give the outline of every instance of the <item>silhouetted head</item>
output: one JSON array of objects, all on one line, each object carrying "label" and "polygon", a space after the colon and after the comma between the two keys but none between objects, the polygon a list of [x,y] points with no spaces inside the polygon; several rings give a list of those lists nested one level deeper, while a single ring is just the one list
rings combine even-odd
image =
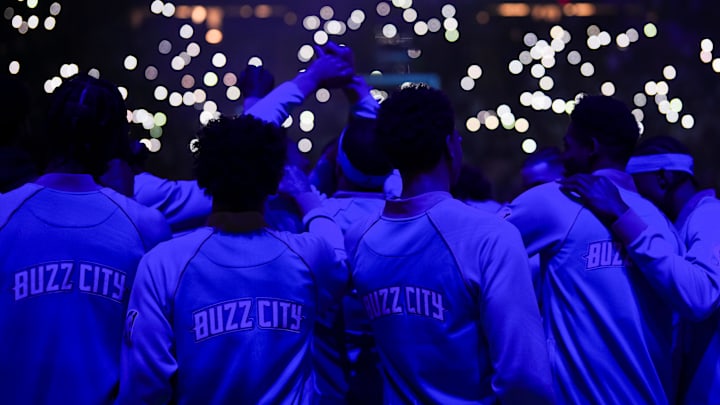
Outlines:
[{"label": "silhouetted head", "polygon": [[349,121],[339,140],[339,147],[337,155],[337,165],[343,178],[355,189],[366,190],[382,190],[386,178],[392,171],[392,167],[382,150],[376,142],[376,120],[362,117],[352,117]]},{"label": "silhouetted head", "polygon": [[210,121],[198,134],[195,156],[195,172],[199,186],[205,189],[205,193],[213,198],[214,202],[219,202],[235,211],[250,211],[259,209],[268,196],[276,193],[280,181],[284,173],[284,167],[287,156],[287,139],[284,129],[248,115],[242,115],[234,118],[222,116],[218,119]]}]

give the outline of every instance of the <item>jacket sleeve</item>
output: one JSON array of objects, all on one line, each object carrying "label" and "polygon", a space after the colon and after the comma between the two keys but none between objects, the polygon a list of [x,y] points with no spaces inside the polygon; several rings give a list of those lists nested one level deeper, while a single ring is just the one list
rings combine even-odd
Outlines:
[{"label": "jacket sleeve", "polygon": [[172,397],[172,390],[171,380],[178,367],[177,362],[173,354],[174,339],[173,332],[169,319],[169,292],[162,272],[158,260],[151,254],[144,257],[140,263],[130,297],[123,342],[121,351],[119,404],[155,404],[168,403]]},{"label": "jacket sleeve", "polygon": [[546,342],[538,307],[529,274],[528,261],[522,246],[522,241],[516,230],[508,226],[507,231],[493,241],[488,252],[481,257],[483,271],[481,275],[479,300],[480,320],[488,342],[491,360],[496,371],[491,385],[503,404],[540,404],[553,403],[554,397]]},{"label": "jacket sleeve", "polygon": [[266,122],[272,123],[276,125],[281,125],[290,114],[291,110],[303,102],[305,95],[297,85],[290,80],[278,86],[246,111],[246,115],[251,115]]},{"label": "jacket sleeve", "polygon": [[696,213],[689,227],[691,231],[688,235],[686,254],[682,243],[674,233],[670,234],[661,230],[665,228],[646,221],[631,210],[622,215],[612,226],[613,230],[623,242],[630,257],[657,291],[664,297],[669,297],[671,305],[682,314],[694,320],[703,320],[720,306],[720,228],[714,219],[720,218],[720,209],[715,208],[703,213]]}]

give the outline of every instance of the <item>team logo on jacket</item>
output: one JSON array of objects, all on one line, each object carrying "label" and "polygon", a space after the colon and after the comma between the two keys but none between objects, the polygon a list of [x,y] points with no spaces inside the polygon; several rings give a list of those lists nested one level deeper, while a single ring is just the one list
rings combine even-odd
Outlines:
[{"label": "team logo on jacket", "polygon": [[368,317],[372,320],[385,316],[404,313],[414,315],[435,319],[441,322],[445,320],[444,315],[447,310],[443,305],[444,298],[442,294],[438,292],[424,288],[413,286],[392,286],[375,290],[365,295],[361,296],[361,300],[366,310]]},{"label": "team logo on jacket", "polygon": [[303,317],[303,307],[301,303],[282,299],[258,297],[239,299],[217,303],[193,312],[193,331],[196,342],[211,338],[227,333],[251,330],[256,328],[261,329],[279,330],[298,333],[301,331]]},{"label": "team logo on jacket", "polygon": [[626,255],[620,243],[610,240],[605,240],[601,241],[593,242],[588,245],[587,254],[583,257],[586,261],[586,269],[591,270],[608,267],[619,267],[628,266],[630,262],[626,257]]},{"label": "team logo on jacket", "polygon": [[126,295],[126,272],[99,264],[86,262],[59,261],[39,264],[21,270],[14,273],[14,281],[13,290],[14,300],[18,301],[33,297],[49,294],[77,291],[84,294],[88,294],[105,298],[118,302],[122,302]]}]

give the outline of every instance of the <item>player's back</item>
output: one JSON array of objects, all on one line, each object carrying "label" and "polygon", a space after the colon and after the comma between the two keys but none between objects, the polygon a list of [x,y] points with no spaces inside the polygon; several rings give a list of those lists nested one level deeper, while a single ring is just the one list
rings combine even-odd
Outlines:
[{"label": "player's back", "polygon": [[[384,368],[386,402],[493,403],[497,400],[517,401],[519,391],[524,391],[524,402],[541,402],[547,391],[530,389],[550,385],[546,354],[525,257],[517,231],[490,214],[486,214],[451,198],[448,193],[434,192],[404,200],[388,200],[383,215],[363,232],[352,259],[353,282],[372,324]],[[504,330],[494,306],[499,301],[507,312],[507,319],[514,319],[519,312],[525,321],[524,348],[515,347],[515,354],[509,354],[507,345],[516,343],[512,326]],[[523,352],[527,374],[505,362]],[[505,306],[515,288],[515,306]]]},{"label": "player's back", "polygon": [[0,263],[2,294],[0,305],[0,332],[4,342],[0,349],[3,398],[10,403],[56,403],[93,404],[110,403],[117,387],[119,363],[119,352],[129,288],[133,281],[137,264],[144,252],[161,240],[169,237],[169,229],[159,213],[142,206],[110,190],[94,185],[88,176],[85,189],[81,191],[63,191],[31,183],[0,197]]}]

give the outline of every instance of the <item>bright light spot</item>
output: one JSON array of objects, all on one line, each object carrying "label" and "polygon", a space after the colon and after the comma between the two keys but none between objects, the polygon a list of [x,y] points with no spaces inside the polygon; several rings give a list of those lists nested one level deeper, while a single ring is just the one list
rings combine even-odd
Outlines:
[{"label": "bright light spot", "polygon": [[635,106],[640,107],[644,107],[647,103],[647,97],[642,93],[638,93],[634,95],[633,100]]},{"label": "bright light spot", "polygon": [[592,76],[595,72],[594,66],[590,62],[586,62],[581,65],[581,69],[580,70],[582,75],[586,77],[588,77]]},{"label": "bright light spot", "polygon": [[518,118],[515,122],[514,126],[516,131],[520,133],[524,133],[528,131],[529,129],[529,123],[527,119],[523,118]]},{"label": "bright light spot", "polygon": [[196,103],[196,100],[193,92],[188,91],[183,94],[183,103],[187,106],[191,106]]},{"label": "bright light spot", "polygon": [[612,96],[615,94],[616,88],[615,90],[615,85],[611,82],[604,82],[601,86],[601,93],[606,96]]},{"label": "bright light spot", "polygon": [[171,65],[172,69],[177,71],[182,70],[185,66],[185,62],[183,58],[179,56],[175,56],[171,61]]},{"label": "bright light spot", "polygon": [[33,15],[29,17],[28,22],[28,27],[31,29],[36,29],[39,24],[39,17],[35,15]]},{"label": "bright light spot", "polygon": [[159,139],[155,138],[150,138],[149,142],[148,149],[151,153],[155,153],[160,151],[162,145]]},{"label": "bright light spot", "polygon": [[485,125],[488,129],[493,130],[497,129],[500,124],[498,117],[493,115],[490,115],[485,118]]},{"label": "bright light spot", "polygon": [[384,17],[390,14],[391,9],[389,4],[385,2],[379,2],[376,7],[376,11],[378,15]]},{"label": "bright light spot", "polygon": [[531,138],[526,138],[522,143],[522,151],[528,154],[534,153],[537,149],[537,144],[535,140]]},{"label": "bright light spot", "polygon": [[653,96],[657,94],[657,85],[654,81],[650,81],[645,84],[644,89],[646,94],[650,96]]},{"label": "bright light spot", "polygon": [[606,46],[610,44],[612,40],[612,39],[609,33],[605,31],[602,31],[598,36],[599,41],[601,46]]},{"label": "bright light spot", "polygon": [[525,50],[520,53],[518,59],[523,65],[527,65],[531,63],[532,63],[533,59],[532,55],[529,51]]},{"label": "bright light spot", "polygon": [[497,115],[501,117],[505,115],[511,114],[511,108],[506,104],[501,104],[496,108]]},{"label": "bright light spot", "polygon": [[576,65],[580,63],[581,61],[581,55],[579,52],[574,50],[574,51],[569,52],[567,56],[568,63],[572,65]]},{"label": "bright light spot", "polygon": [[251,66],[254,66],[259,67],[263,66],[263,63],[262,59],[256,56],[254,56],[249,59],[247,64]]},{"label": "bright light spot", "polygon": [[233,73],[231,72],[227,72],[223,77],[223,84],[226,86],[233,86],[237,84],[237,76]]},{"label": "bright light spot", "polygon": [[196,6],[192,8],[191,18],[192,22],[196,24],[200,24],[204,22],[207,17],[207,10],[205,7],[201,6]]},{"label": "bright light spot", "polygon": [[219,110],[217,110],[217,105],[215,102],[211,101],[206,101],[203,106],[203,110],[211,113],[215,113]]},{"label": "bright light spot", "polygon": [[304,44],[306,45],[301,46],[298,52],[298,60],[302,62],[307,62],[313,57],[315,52],[312,46],[310,45]]},{"label": "bright light spot", "polygon": [[156,100],[160,101],[165,100],[168,96],[168,89],[163,86],[157,86],[154,91],[154,96]]},{"label": "bright light spot", "polygon": [[664,76],[666,80],[672,80],[676,78],[677,74],[675,67],[669,65],[664,67],[663,72],[663,76]]},{"label": "bright light spot", "polygon": [[150,134],[152,138],[157,138],[161,137],[163,132],[162,127],[157,126],[153,126],[149,131]]},{"label": "bright light spot", "polygon": [[547,76],[543,76],[539,81],[539,87],[543,90],[547,91],[551,90],[554,86],[554,81],[551,77]]},{"label": "bright light spot", "polygon": [[177,107],[181,105],[183,101],[183,97],[180,93],[176,92],[172,92],[174,93],[171,93],[168,100],[170,105],[174,107]]},{"label": "bright light spot", "polygon": [[714,48],[713,40],[706,38],[702,40],[700,46],[701,46],[701,50],[708,52],[712,52]]},{"label": "bright light spot", "polygon": [[416,21],[417,17],[417,12],[415,9],[409,8],[403,11],[403,19],[408,23],[412,23]]},{"label": "bright light spot", "polygon": [[456,12],[456,8],[451,4],[446,4],[442,7],[441,12],[442,16],[446,18],[451,18],[455,16]]},{"label": "bright light spot", "polygon": [[149,118],[151,117],[148,111],[144,109],[140,109],[133,111],[132,118],[132,122],[137,124],[145,121]]},{"label": "bright light spot", "polygon": [[316,91],[316,92],[315,96],[318,102],[323,103],[329,101],[331,95],[329,91],[325,88],[321,88]]},{"label": "bright light spot", "polygon": [[717,58],[712,61],[712,68],[714,72],[719,73],[720,73],[720,58]]},{"label": "bright light spot", "polygon": [[458,21],[454,18],[447,18],[443,23],[443,27],[448,31],[452,31],[457,30],[458,26]]},{"label": "bright light spot", "polygon": [[509,64],[508,68],[510,72],[511,73],[516,75],[521,73],[523,69],[523,65],[520,61],[516,60],[512,60]]},{"label": "bright light spot", "polygon": [[329,38],[328,34],[324,31],[316,31],[313,36],[314,42],[319,45],[324,45],[328,42]]},{"label": "bright light spot", "polygon": [[422,36],[428,33],[428,26],[425,22],[421,21],[419,21],[414,24],[414,31],[418,36]]},{"label": "bright light spot", "polygon": [[460,84],[461,88],[466,91],[471,91],[475,86],[475,82],[472,77],[466,76],[461,79]]},{"label": "bright light spot", "polygon": [[162,13],[163,9],[163,2],[160,0],[155,0],[151,3],[150,8],[151,12],[155,14],[159,14]]},{"label": "bright light spot", "polygon": [[648,23],[644,26],[643,31],[646,36],[646,37],[651,38],[655,37],[657,34],[657,27],[652,23]]},{"label": "bright light spot", "polygon": [[382,31],[383,36],[387,38],[394,38],[397,34],[397,28],[392,24],[387,24],[383,26]]},{"label": "bright light spot", "polygon": [[561,39],[553,39],[551,43],[551,47],[554,52],[562,52],[565,48],[565,42]]},{"label": "bright light spot", "polygon": [[700,56],[701,61],[704,63],[710,63],[712,60],[712,53],[710,52],[705,51],[701,51]]},{"label": "bright light spot", "polygon": [[683,108],[683,104],[681,100],[679,98],[675,98],[670,101],[670,110],[678,113],[681,112]]},{"label": "bright light spot", "polygon": [[460,33],[459,35],[459,31],[454,30],[456,31],[446,31],[445,34],[445,39],[449,42],[455,42],[459,39]]},{"label": "bright light spot", "polygon": [[303,153],[307,153],[311,151],[313,146],[311,140],[307,138],[303,138],[298,141],[298,150]]},{"label": "bright light spot", "polygon": [[27,4],[28,8],[32,9],[37,7],[38,3],[38,0],[27,0]]},{"label": "bright light spot", "polygon": [[292,125],[293,121],[293,120],[292,116],[288,116],[285,120],[282,125],[283,128],[288,128]]},{"label": "bright light spot", "polygon": [[630,44],[630,39],[627,34],[623,33],[622,33],[617,36],[616,40],[616,44],[621,48],[625,48],[629,46]]},{"label": "bright light spot", "polygon": [[666,118],[669,123],[677,123],[679,119],[679,115],[677,112],[673,111],[669,111],[666,115]]},{"label": "bright light spot", "polygon": [[206,111],[202,111],[200,114],[199,119],[202,125],[207,125],[211,119],[212,120],[216,116],[211,112]]},{"label": "bright light spot", "polygon": [[550,33],[551,38],[556,39],[562,39],[563,36],[565,31],[561,26],[557,25],[556,25],[551,28]]},{"label": "bright light spot", "polygon": [[535,78],[539,78],[544,76],[546,71],[545,67],[540,64],[536,64],[531,67],[531,75]]},{"label": "bright light spot", "polygon": [[315,116],[314,118],[314,114],[310,111],[308,110],[304,110],[299,116],[300,123],[305,122],[314,122]]},{"label": "bright light spot", "polygon": [[219,79],[216,73],[212,72],[206,72],[203,78],[203,82],[206,86],[211,87],[216,86],[219,80]]},{"label": "bright light spot", "polygon": [[145,71],[145,78],[148,80],[155,80],[158,76],[158,70],[156,67],[152,66],[148,66]]},{"label": "bright light spot", "polygon": [[299,124],[299,128],[304,132],[309,132],[313,130],[314,128],[314,122],[310,121],[301,121]]},{"label": "bright light spot", "polygon": [[442,25],[442,24],[439,19],[435,18],[431,18],[427,23],[428,24],[428,28],[430,32],[437,32],[441,29]]},{"label": "bright light spot", "polygon": [[334,9],[330,6],[323,6],[320,10],[320,17],[326,20],[333,18],[334,14]]},{"label": "bright light spot", "polygon": [[515,117],[513,114],[509,113],[510,114],[505,114],[500,116],[501,123],[503,127],[504,128],[508,130],[513,129],[514,127],[515,121]]},{"label": "bright light spot", "polygon": [[566,104],[566,109],[565,111],[568,115],[572,113],[577,103],[576,101],[568,101]]},{"label": "bright light spot", "polygon": [[138,63],[138,61],[136,57],[132,55],[128,55],[124,60],[124,65],[125,69],[132,71],[133,70],[137,67]]},{"label": "bright light spot", "polygon": [[593,25],[588,26],[587,31],[586,31],[588,36],[597,35],[600,33],[600,28],[596,25],[593,24]]},{"label": "bright light spot", "polygon": [[126,100],[128,95],[128,91],[125,87],[119,86],[117,87],[124,101],[125,100]]},{"label": "bright light spot", "polygon": [[328,21],[325,25],[325,29],[328,34],[335,35],[342,35],[345,33],[346,29],[345,25],[343,22],[335,20],[330,20],[332,21]]},{"label": "bright light spot", "polygon": [[97,79],[101,78],[100,77],[100,73],[99,70],[95,68],[91,68],[88,72],[88,75]]},{"label": "bright light spot", "polygon": [[525,91],[527,92],[523,92],[520,96],[520,102],[522,106],[528,107],[532,105],[532,100],[533,98],[532,93]]},{"label": "bright light spot", "polygon": [[408,56],[413,59],[417,59],[418,58],[422,55],[422,51],[419,49],[408,49],[407,52]]},{"label": "bright light spot", "polygon": [[52,82],[52,80],[46,80],[44,84],[44,91],[49,94],[54,92],[55,88],[55,87]]},{"label": "bright light spot", "polygon": [[222,32],[218,29],[211,29],[206,32],[205,39],[209,44],[217,44],[221,42],[223,38],[223,36]]},{"label": "bright light spot", "polygon": [[467,72],[468,76],[473,79],[478,79],[481,77],[482,73],[482,68],[478,65],[472,65],[468,67]]},{"label": "bright light spot", "polygon": [[173,3],[168,2],[163,5],[162,14],[166,17],[171,17],[174,15],[175,11],[175,7]]},{"label": "bright light spot", "polygon": [[188,89],[192,88],[195,84],[195,80],[193,76],[189,74],[186,74],[182,76],[181,81],[181,86],[186,89]]},{"label": "bright light spot", "polygon": [[54,29],[56,25],[56,20],[54,17],[50,16],[48,16],[44,21],[44,28],[49,31]]},{"label": "bright light spot", "polygon": [[154,114],[153,119],[154,126],[161,127],[167,124],[167,115],[162,112],[158,112]]},{"label": "bright light spot", "polygon": [[663,114],[667,114],[670,110],[670,105],[669,101],[665,100],[664,100],[658,103],[658,111]]},{"label": "bright light spot", "polygon": [[681,124],[684,129],[691,129],[694,127],[695,121],[693,116],[691,115],[684,115],[681,120]]},{"label": "bright light spot", "polygon": [[352,12],[350,16],[350,20],[354,22],[354,23],[361,24],[365,21],[365,15],[364,11],[360,9],[357,9]]},{"label": "bright light spot", "polygon": [[303,26],[305,29],[310,31],[318,29],[320,27],[321,23],[320,19],[316,16],[308,16],[303,19]]},{"label": "bright light spot", "polygon": [[22,16],[18,15],[16,15],[12,18],[11,23],[12,27],[18,29],[20,28],[23,22]]},{"label": "bright light spot", "polygon": [[9,65],[9,72],[14,75],[19,73],[20,67],[20,63],[17,61],[11,61]]},{"label": "bright light spot", "polygon": [[226,96],[229,100],[234,101],[238,100],[241,96],[241,92],[239,88],[235,86],[229,86],[226,92]]},{"label": "bright light spot", "polygon": [[204,103],[206,100],[207,96],[204,90],[202,89],[197,89],[193,91],[194,98],[196,103]]},{"label": "bright light spot", "polygon": [[663,81],[661,81],[657,83],[657,94],[663,95],[667,95],[669,92],[669,87],[667,83]]},{"label": "bright light spot", "polygon": [[481,124],[480,120],[476,117],[471,117],[467,119],[466,123],[466,127],[468,131],[472,132],[476,132],[480,129],[481,125]]},{"label": "bright light spot", "polygon": [[594,50],[598,50],[601,46],[601,41],[599,37],[594,35],[587,38],[587,45],[589,49]]},{"label": "bright light spot", "polygon": [[215,53],[212,58],[212,65],[218,68],[221,68],[225,66],[227,62],[227,57],[222,53]]},{"label": "bright light spot", "polygon": [[535,45],[536,44],[538,39],[536,34],[531,32],[525,34],[523,38],[523,42],[527,47],[531,47]]},{"label": "bright light spot", "polygon": [[626,34],[631,42],[635,42],[639,40],[639,34],[637,30],[633,28],[631,28],[626,31]]},{"label": "bright light spot", "polygon": [[632,110],[632,113],[636,120],[636,121],[641,122],[644,120],[644,114],[642,110],[640,109],[636,109]]},{"label": "bright light spot", "polygon": [[565,100],[561,99],[555,99],[552,103],[551,107],[553,111],[557,114],[561,114],[565,112],[566,108],[566,104]]},{"label": "bright light spot", "polygon": [[552,68],[555,64],[556,63],[555,60],[554,56],[546,56],[541,59],[541,62],[542,66],[548,69]]},{"label": "bright light spot", "polygon": [[56,2],[55,2],[51,4],[49,9],[50,13],[52,16],[56,16],[60,13],[61,9],[61,7],[60,3]]}]

